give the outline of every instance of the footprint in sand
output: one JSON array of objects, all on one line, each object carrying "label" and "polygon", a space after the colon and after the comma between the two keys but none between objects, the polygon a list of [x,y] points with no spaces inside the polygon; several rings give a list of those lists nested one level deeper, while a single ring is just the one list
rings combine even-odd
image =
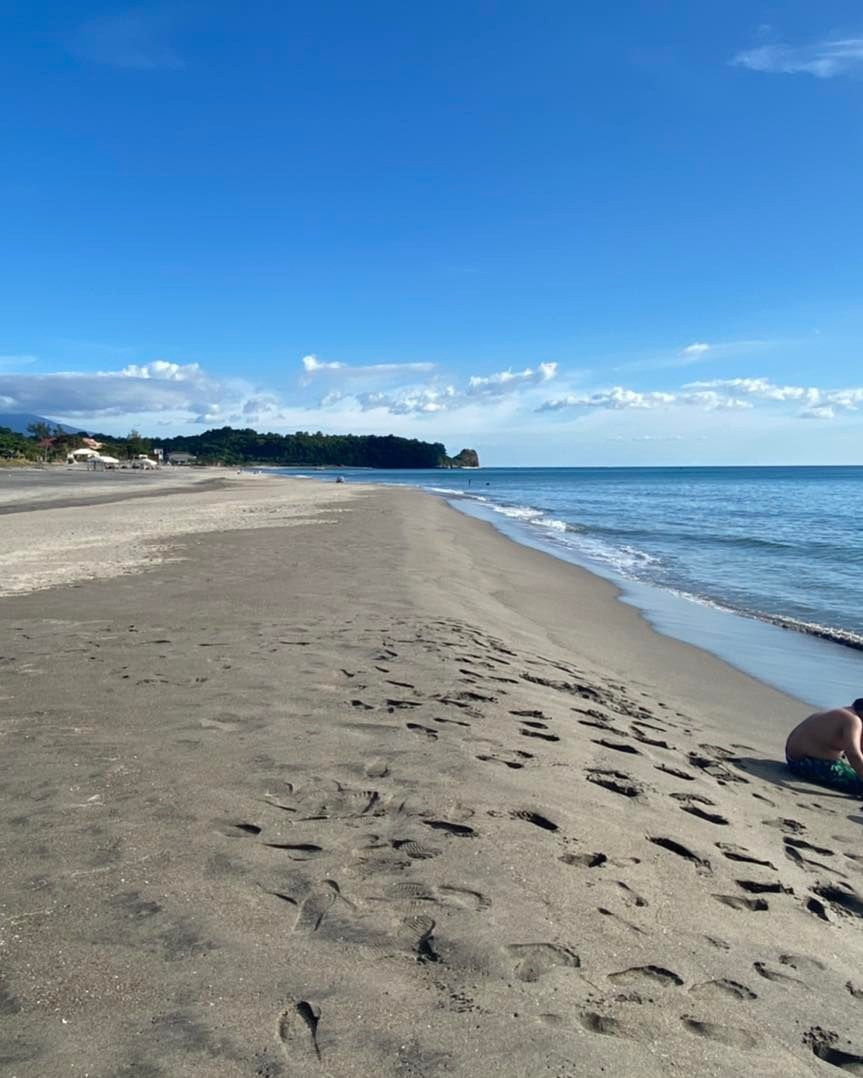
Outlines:
[{"label": "footprint in sand", "polygon": [[617,881],[617,885],[621,890],[622,894],[621,896],[624,904],[642,908],[649,906],[649,902],[636,892],[625,883],[621,881]]},{"label": "footprint in sand", "polygon": [[814,893],[827,902],[839,913],[849,915],[856,918],[863,918],[863,899],[850,887],[843,885],[836,885],[820,884],[813,887]]},{"label": "footprint in sand", "polygon": [[728,826],[730,821],[720,814],[709,812],[695,805],[689,805],[681,805],[681,810],[706,822],[720,826]]},{"label": "footprint in sand", "polygon": [[423,820],[422,823],[426,826],[445,833],[455,837],[466,838],[476,837],[477,833],[475,829],[469,826],[442,820]]},{"label": "footprint in sand", "polygon": [[589,1032],[603,1035],[616,1036],[620,1037],[625,1036],[624,1028],[621,1022],[615,1018],[588,1011],[584,1011],[577,1014],[578,1021],[583,1028]]},{"label": "footprint in sand", "polygon": [[611,750],[627,754],[631,754],[640,755],[639,750],[633,746],[623,742],[616,742],[606,738],[593,740],[593,743]]},{"label": "footprint in sand", "polygon": [[329,911],[341,894],[339,886],[335,881],[327,879],[313,889],[301,903],[293,931],[297,932],[314,933],[319,929]]},{"label": "footprint in sand", "polygon": [[632,736],[642,743],[650,746],[672,751],[674,747],[664,740],[650,737],[639,730],[633,725],[631,729]]},{"label": "footprint in sand", "polygon": [[741,863],[746,863],[768,868],[776,871],[776,867],[769,861],[761,859],[753,855],[743,847],[733,844],[718,842],[714,845],[722,852],[723,856],[730,860]]},{"label": "footprint in sand", "polygon": [[670,838],[659,836],[653,837],[647,836],[649,842],[694,864],[699,872],[710,873],[711,869],[710,861],[697,855],[682,844]]},{"label": "footprint in sand", "polygon": [[413,860],[421,860],[430,859],[440,855],[440,849],[425,846],[420,843],[413,840],[396,840],[392,842],[393,848]]},{"label": "footprint in sand", "polygon": [[519,980],[526,982],[534,982],[555,967],[579,968],[581,963],[579,956],[569,948],[549,943],[509,944],[506,949],[510,956],[516,960],[515,975]]},{"label": "footprint in sand", "polygon": [[573,854],[566,854],[558,858],[562,863],[578,867],[587,868],[593,868],[600,867],[608,863],[608,859],[607,855],[601,852],[593,852],[595,853]]},{"label": "footprint in sand", "polygon": [[628,921],[624,918],[610,910],[604,907],[598,907],[597,912],[604,917],[607,917],[621,924],[631,931],[642,935],[646,934],[643,929]]},{"label": "footprint in sand", "polygon": [[779,956],[779,962],[799,972],[814,976],[827,970],[827,965],[819,960],[806,956],[785,953]]},{"label": "footprint in sand", "polygon": [[744,898],[740,896],[715,894],[712,896],[717,901],[735,910],[756,912],[757,911],[767,911],[769,907],[767,900],[759,898],[753,899]]},{"label": "footprint in sand", "polygon": [[439,962],[439,956],[433,949],[433,933],[436,922],[430,917],[423,915],[412,915],[403,919],[398,930],[398,938],[415,956],[418,962]]},{"label": "footprint in sand", "polygon": [[769,981],[802,987],[806,987],[805,983],[799,979],[783,972],[772,969],[763,962],[757,960],[753,965],[754,970],[763,978]]},{"label": "footprint in sand", "polygon": [[244,822],[220,821],[216,823],[215,830],[219,833],[226,837],[232,838],[253,837],[260,835],[263,828],[253,823]]},{"label": "footprint in sand", "polygon": [[[505,759],[501,756],[490,754],[483,754],[476,757],[480,761],[499,764],[513,770],[518,770],[523,769],[524,763],[519,760],[509,759]],[[529,756],[531,754],[524,754]]]},{"label": "footprint in sand", "polygon": [[315,844],[309,843],[298,843],[294,844],[286,843],[264,843],[264,845],[270,848],[286,852],[291,859],[296,860],[308,860],[317,856],[323,852],[323,848]]},{"label": "footprint in sand", "polygon": [[513,819],[521,820],[532,824],[535,826],[548,831],[555,832],[559,830],[558,825],[543,815],[533,811],[524,809],[526,810],[514,810],[510,814]]},{"label": "footprint in sand", "polygon": [[301,1000],[282,1013],[277,1023],[277,1036],[287,1059],[292,1063],[300,1059],[313,1057],[320,1062],[321,1054],[318,1042],[318,1029],[321,1013],[320,1008],[305,1000]]},{"label": "footprint in sand", "polygon": [[814,1055],[819,1059],[849,1073],[863,1074],[863,1056],[837,1047],[839,1039],[838,1034],[816,1026],[811,1028],[803,1037],[803,1044],[810,1048]]},{"label": "footprint in sand", "polygon": [[672,971],[655,965],[634,967],[608,975],[608,980],[617,985],[647,988],[653,988],[657,987],[668,988],[680,987],[684,983],[682,978]]},{"label": "footprint in sand", "polygon": [[697,776],[677,768],[662,764],[659,765],[655,765],[655,769],[685,781],[694,781]]},{"label": "footprint in sand", "polygon": [[758,998],[756,993],[743,984],[727,979],[720,979],[704,982],[691,987],[689,993],[697,998],[709,1001],[714,1000],[718,1002],[729,999],[737,1001],[752,1001]]},{"label": "footprint in sand", "polygon": [[637,797],[645,791],[643,785],[621,771],[590,768],[586,774],[587,781],[626,797]]},{"label": "footprint in sand", "polygon": [[406,724],[406,728],[413,733],[429,740],[437,740],[439,735],[438,732],[433,729],[417,723],[409,723]]},{"label": "footprint in sand", "polygon": [[694,1035],[713,1041],[726,1046],[746,1050],[750,1050],[756,1048],[758,1044],[757,1038],[747,1031],[742,1029],[718,1025],[714,1023],[685,1016],[680,1019],[686,1030]]}]

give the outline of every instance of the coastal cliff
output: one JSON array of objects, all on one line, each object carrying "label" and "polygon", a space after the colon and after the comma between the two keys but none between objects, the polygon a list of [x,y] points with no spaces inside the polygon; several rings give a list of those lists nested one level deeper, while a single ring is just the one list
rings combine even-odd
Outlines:
[{"label": "coastal cliff", "polygon": [[480,466],[478,454],[475,449],[463,448],[456,456],[451,459],[449,467],[470,468],[477,468]]}]

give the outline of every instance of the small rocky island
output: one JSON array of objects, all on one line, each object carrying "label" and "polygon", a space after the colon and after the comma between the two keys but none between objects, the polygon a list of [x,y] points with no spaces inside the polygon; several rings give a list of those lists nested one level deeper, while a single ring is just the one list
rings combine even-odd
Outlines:
[{"label": "small rocky island", "polygon": [[464,468],[476,468],[480,467],[478,454],[475,449],[464,448],[443,467]]}]

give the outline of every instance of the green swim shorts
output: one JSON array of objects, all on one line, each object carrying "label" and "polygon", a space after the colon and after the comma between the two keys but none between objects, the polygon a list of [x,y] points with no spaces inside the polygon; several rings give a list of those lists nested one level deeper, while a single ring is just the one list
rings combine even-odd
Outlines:
[{"label": "green swim shorts", "polygon": [[863,782],[844,759],[830,760],[811,757],[802,757],[798,759],[787,758],[788,767],[794,775],[813,783],[843,792],[863,797]]}]

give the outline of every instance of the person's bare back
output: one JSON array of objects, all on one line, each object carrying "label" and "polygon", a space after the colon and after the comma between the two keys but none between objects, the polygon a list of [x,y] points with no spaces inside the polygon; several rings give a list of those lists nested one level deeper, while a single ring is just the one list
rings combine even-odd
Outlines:
[{"label": "person's bare back", "polygon": [[792,772],[800,777],[847,792],[863,793],[863,698],[859,698],[849,706],[817,712],[809,716],[792,731],[786,742],[786,759]]},{"label": "person's bare back", "polygon": [[841,707],[814,713],[801,722],[790,734],[786,743],[786,756],[790,759],[797,759],[806,756],[822,759],[837,760],[850,744],[860,746],[860,735],[863,730],[863,723],[852,707]]}]

